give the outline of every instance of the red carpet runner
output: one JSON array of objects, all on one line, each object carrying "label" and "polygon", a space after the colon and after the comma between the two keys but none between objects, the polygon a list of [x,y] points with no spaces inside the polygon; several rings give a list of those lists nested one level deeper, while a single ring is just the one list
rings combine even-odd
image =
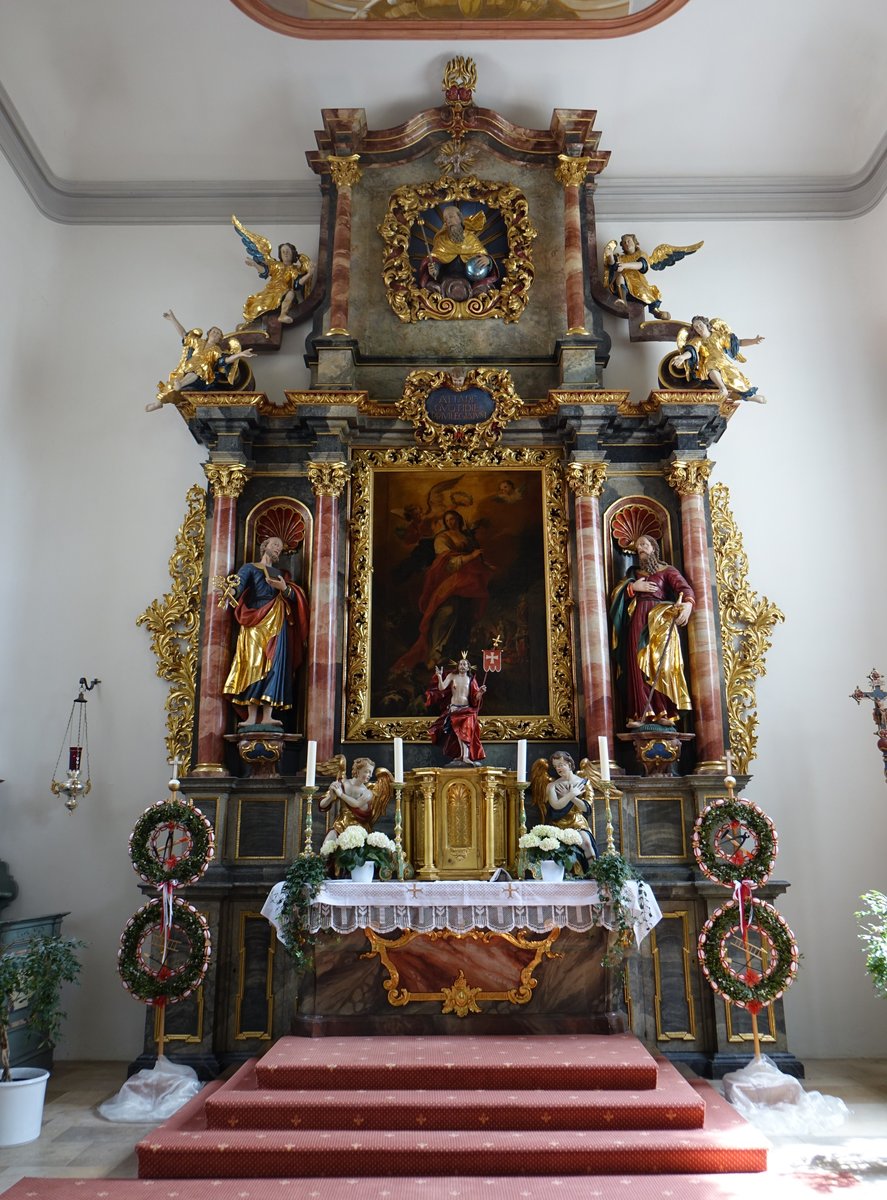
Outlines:
[{"label": "red carpet runner", "polygon": [[[248,1063],[227,1082],[214,1084],[137,1146],[141,1179],[369,1179],[374,1177],[569,1176],[758,1172],[766,1170],[766,1141],[702,1082],[691,1086],[666,1061],[654,1059],[633,1035],[553,1037],[482,1037],[281,1039],[260,1061]],[[318,1190],[319,1197],[357,1193]]]}]

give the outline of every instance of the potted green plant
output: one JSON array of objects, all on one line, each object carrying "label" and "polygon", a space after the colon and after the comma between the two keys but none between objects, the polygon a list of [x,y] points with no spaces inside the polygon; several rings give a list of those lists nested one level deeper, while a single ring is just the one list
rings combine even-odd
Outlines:
[{"label": "potted green plant", "polygon": [[75,952],[84,944],[78,940],[44,934],[34,938],[23,946],[15,945],[0,953],[0,1126],[0,1147],[21,1144],[39,1138],[48,1070],[32,1067],[10,1067],[9,1032],[15,1008],[27,1006],[27,1023],[38,1035],[43,1045],[53,1045],[57,1039],[65,1014],[60,1007],[61,984],[77,982],[81,967]]},{"label": "potted green plant", "polygon": [[864,945],[866,956],[866,968],[871,978],[877,995],[887,998],[887,896],[878,891],[872,890],[860,897],[866,907],[855,914],[859,922],[861,931],[859,936]]}]

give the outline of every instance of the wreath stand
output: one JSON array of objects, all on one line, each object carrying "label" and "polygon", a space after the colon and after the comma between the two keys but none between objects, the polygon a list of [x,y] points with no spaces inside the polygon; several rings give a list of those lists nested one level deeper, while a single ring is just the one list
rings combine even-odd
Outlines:
[{"label": "wreath stand", "polygon": [[112,1099],[99,1106],[98,1112],[106,1119],[120,1121],[167,1119],[202,1088],[194,1069],[171,1061],[164,1056],[166,1007],[188,997],[204,978],[211,954],[210,933],[205,917],[194,907],[175,895],[176,889],[196,882],[207,870],[213,854],[213,829],[202,812],[179,795],[178,762],[174,760],[174,774],[169,783],[169,797],[147,809],[137,821],[130,839],[130,858],[142,881],[157,888],[159,893],[133,915],[122,933],[117,966],[124,987],[140,1002],[154,1006],[157,1056],[154,1066],[135,1073]]}]

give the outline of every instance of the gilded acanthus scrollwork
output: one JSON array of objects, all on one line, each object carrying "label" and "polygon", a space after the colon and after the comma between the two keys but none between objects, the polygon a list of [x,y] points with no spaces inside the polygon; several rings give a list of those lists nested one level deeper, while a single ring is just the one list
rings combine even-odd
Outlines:
[{"label": "gilded acanthus scrollwork", "polygon": [[224,463],[208,462],[202,465],[210,486],[214,498],[225,497],[237,499],[242,493],[248,478],[248,471],[245,465],[238,463]]},{"label": "gilded acanthus scrollwork", "polygon": [[701,495],[705,490],[713,465],[712,461],[708,459],[697,459],[695,460],[675,460],[669,464],[666,473],[666,480],[670,487],[681,497],[692,495]]},{"label": "gilded acanthus scrollwork", "polygon": [[348,465],[341,461],[308,461],[308,477],[313,490],[316,496],[325,496],[339,497],[347,484],[349,473]]},{"label": "gilded acanthus scrollwork", "polygon": [[[413,424],[416,442],[423,446],[438,446],[443,449],[459,448],[465,450],[495,446],[500,440],[504,427],[521,413],[523,402],[516,392],[510,373],[506,370],[474,369],[456,381],[449,372],[424,370],[410,372],[405,381],[403,395],[396,405],[399,418]],[[446,411],[450,411],[462,395],[469,401],[478,394],[492,405],[489,415],[483,417],[481,412],[472,411],[472,420],[449,423],[435,420],[429,411],[428,404],[429,398],[445,391],[449,399]]]},{"label": "gilded acanthus scrollwork", "polygon": [[[515,185],[466,176],[459,178],[448,176],[435,182],[401,186],[392,193],[385,219],[378,228],[384,242],[383,280],[391,309],[403,321],[501,318],[506,324],[518,320],[525,309],[533,279],[532,241],[538,234],[529,217],[527,199]],[[458,280],[454,278],[454,267],[459,265]]]},{"label": "gilded acanthus scrollwork", "polygon": [[153,651],[157,660],[157,674],[172,685],[166,702],[168,732],[165,740],[169,759],[177,758],[186,763],[190,761],[193,737],[200,620],[200,593],[204,555],[206,514],[206,492],[200,485],[194,485],[188,490],[186,515],[178,531],[169,565],[172,589],[160,599],[154,600],[138,618],[136,624],[147,628],[151,634]]},{"label": "gilded acanthus scrollwork", "polygon": [[567,482],[570,489],[578,497],[600,497],[607,475],[607,464],[603,462],[592,462],[572,461],[566,464],[565,471]]},{"label": "gilded acanthus scrollwork", "polygon": [[728,707],[730,746],[736,773],[745,775],[754,757],[757,743],[756,680],[766,674],[765,658],[771,646],[774,625],[785,620],[783,612],[765,597],[759,597],[748,584],[748,560],[744,550],[742,537],[729,506],[729,490],[724,484],[715,484],[709,492],[723,650],[724,670]]}]

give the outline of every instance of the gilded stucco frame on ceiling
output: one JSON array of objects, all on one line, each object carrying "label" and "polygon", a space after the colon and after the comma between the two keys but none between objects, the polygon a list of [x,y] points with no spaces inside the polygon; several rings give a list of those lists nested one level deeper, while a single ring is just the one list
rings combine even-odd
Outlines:
[{"label": "gilded stucco frame on ceiling", "polygon": [[[542,619],[528,618],[528,638],[534,655],[543,655],[544,678],[533,677],[531,712],[489,712],[505,697],[514,698],[521,669],[509,651],[506,631],[502,674],[489,676],[488,715],[481,711],[482,739],[488,741],[527,738],[534,741],[566,741],[576,736],[570,614],[569,523],[566,487],[559,450],[536,448],[499,448],[462,452],[411,448],[355,449],[352,462],[347,634],[346,638],[344,740],[354,742],[390,741],[396,735],[415,742],[428,741],[433,712],[423,715],[422,695],[431,678],[419,661],[412,665],[412,678],[422,678],[409,693],[395,691],[388,678],[373,678],[374,663],[393,665],[391,620],[405,645],[410,641],[399,625],[402,615],[374,608],[374,597],[395,592],[390,585],[380,586],[380,576],[397,570],[390,551],[394,534],[387,531],[394,521],[407,519],[402,512],[393,517],[379,496],[391,497],[401,480],[378,480],[395,471],[419,488],[421,472],[429,482],[460,476],[464,492],[473,487],[472,506],[492,535],[512,524],[519,536],[522,527],[529,530],[529,515],[538,522],[543,550],[540,556]],[[478,661],[482,646],[471,644],[469,653]],[[526,503],[512,501],[513,494],[526,494]],[[538,599],[528,610],[533,615],[540,607]],[[459,504],[449,492],[445,504]],[[495,624],[491,601],[488,623]]]},{"label": "gilded stucco frame on ceiling", "polygon": [[471,39],[612,38],[638,33],[662,22],[682,8],[688,0],[649,0],[645,9],[631,13],[627,0],[510,0],[505,4],[484,0],[461,4],[454,0],[348,0],[230,0],[240,10],[266,28],[285,35],[304,39],[421,40],[456,36]]}]

